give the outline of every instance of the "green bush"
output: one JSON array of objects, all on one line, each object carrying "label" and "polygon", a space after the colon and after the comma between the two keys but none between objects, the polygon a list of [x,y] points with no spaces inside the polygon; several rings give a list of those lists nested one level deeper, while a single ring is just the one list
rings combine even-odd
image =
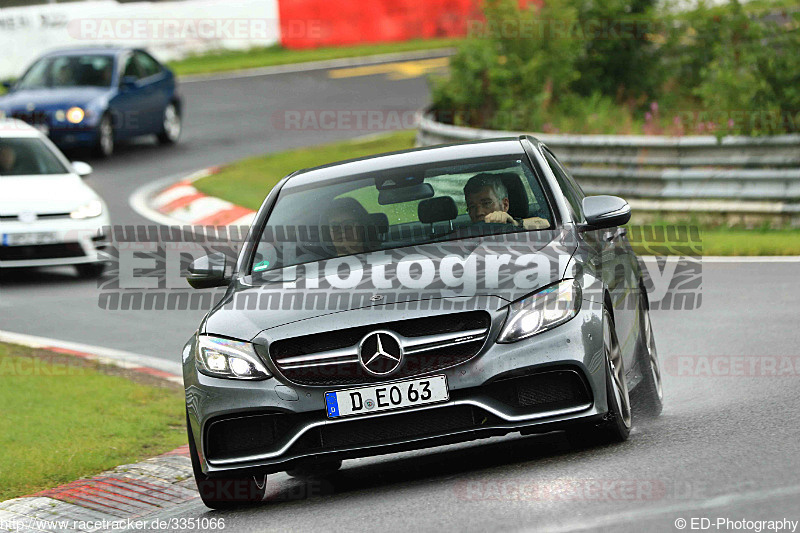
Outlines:
[{"label": "green bush", "polygon": [[484,128],[549,132],[683,134],[710,133],[755,135],[800,132],[800,20],[798,13],[781,8],[750,10],[733,0],[727,5],[708,8],[702,3],[689,12],[654,8],[654,0],[549,0],[541,6],[520,7],[517,0],[486,0],[484,23],[476,27],[451,61],[450,77],[432,79],[433,107],[442,121]]}]

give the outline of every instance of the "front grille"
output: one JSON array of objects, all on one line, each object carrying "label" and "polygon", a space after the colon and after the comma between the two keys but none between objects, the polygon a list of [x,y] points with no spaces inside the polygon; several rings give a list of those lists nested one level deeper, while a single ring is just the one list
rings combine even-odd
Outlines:
[{"label": "front grille", "polygon": [[431,409],[370,419],[356,420],[321,427],[322,445],[326,448],[337,448],[397,441],[407,439],[438,435],[471,428],[477,425],[474,409],[469,406],[458,406]]},{"label": "front grille", "polygon": [[563,409],[587,404],[590,400],[590,395],[585,383],[575,371],[567,370],[557,370],[544,372],[522,377],[509,378],[496,381],[485,387],[486,394],[510,406],[525,409],[526,413]]},{"label": "front grille", "polygon": [[44,111],[36,110],[34,111],[18,111],[11,114],[11,118],[17,119],[32,125],[48,125],[48,114]]},{"label": "front grille", "polygon": [[0,260],[7,261],[49,259],[53,259],[77,257],[81,257],[85,255],[80,243],[59,243],[57,244],[14,246],[0,246]]},{"label": "front grille", "polygon": [[[490,315],[483,311],[471,311],[358,327],[274,341],[269,348],[269,353],[285,377],[295,383],[306,385],[335,386],[378,382],[389,377],[393,379],[409,377],[444,369],[465,362],[477,354],[485,342],[490,327]],[[358,360],[358,345],[365,336],[376,330],[388,330],[397,334],[404,349],[405,354],[402,366],[390,376],[380,377],[371,375],[364,370]]]}]

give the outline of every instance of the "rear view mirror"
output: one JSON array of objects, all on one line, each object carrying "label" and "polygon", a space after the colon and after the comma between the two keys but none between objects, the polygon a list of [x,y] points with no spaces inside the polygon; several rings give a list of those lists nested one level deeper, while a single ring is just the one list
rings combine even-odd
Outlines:
[{"label": "rear view mirror", "polygon": [[226,266],[226,257],[224,253],[218,252],[206,256],[200,257],[194,260],[188,269],[189,275],[187,278],[188,283],[195,289],[199,289],[223,286],[227,285],[231,280],[225,276]]},{"label": "rear view mirror", "polygon": [[93,168],[88,164],[84,162],[80,161],[73,161],[71,164],[74,172],[82,178],[86,178],[93,172]]},{"label": "rear view mirror", "polygon": [[618,226],[626,224],[630,220],[631,212],[629,204],[620,197],[599,195],[597,196],[590,196],[583,199],[582,205],[586,222],[583,230],[592,230]]},{"label": "rear view mirror", "polygon": [[397,188],[379,190],[378,201],[379,205],[388,205],[430,198],[434,196],[434,191],[432,186],[428,183],[420,183],[416,185]]}]

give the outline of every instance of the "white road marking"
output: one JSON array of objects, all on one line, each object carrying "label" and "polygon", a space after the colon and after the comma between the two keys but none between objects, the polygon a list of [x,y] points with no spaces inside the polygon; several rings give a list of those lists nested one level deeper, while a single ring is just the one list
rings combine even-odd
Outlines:
[{"label": "white road marking", "polygon": [[[695,256],[683,256],[688,259],[697,260],[701,262],[716,263],[795,263],[800,262],[800,256],[706,256],[699,255]],[[639,258],[645,261],[654,261],[658,258],[662,259],[668,256],[639,256]]]},{"label": "white road marking", "polygon": [[[700,501],[690,501],[663,506],[643,508],[637,510],[615,513],[577,522],[551,526],[544,528],[550,532],[565,533],[590,529],[607,528],[623,523],[635,521],[667,514],[707,510],[739,504],[767,501],[777,498],[785,498],[800,495],[800,485],[755,491],[739,494],[726,494]],[[674,526],[670,522],[669,529]],[[542,529],[540,525],[537,529]]]},{"label": "white road marking", "polygon": [[182,382],[182,372],[181,363],[130,352],[79,343],[0,330],[0,341],[35,348],[43,348],[52,347],[90,354],[97,357],[100,362],[111,362],[124,368],[145,367],[169,373]]}]

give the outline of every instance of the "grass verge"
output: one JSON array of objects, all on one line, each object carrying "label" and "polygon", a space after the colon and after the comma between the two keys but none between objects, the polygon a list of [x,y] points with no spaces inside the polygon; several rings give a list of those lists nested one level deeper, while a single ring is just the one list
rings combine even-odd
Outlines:
[{"label": "grass verge", "polygon": [[[222,198],[254,210],[258,209],[271,188],[284,176],[296,170],[321,165],[340,160],[405,149],[413,147],[415,133],[411,130],[382,136],[352,141],[346,141],[299,149],[246,159],[223,168],[219,173],[196,181],[195,186],[204,193]],[[767,255],[800,255],[800,229],[746,229],[704,226],[689,222],[682,225],[697,226],[700,232],[702,255],[744,256]],[[634,243],[633,248],[640,254],[664,253],[663,246],[653,248],[644,243]],[[681,254],[681,248],[676,245],[671,253]]]},{"label": "grass verge", "polygon": [[244,51],[227,51],[211,52],[168,63],[178,75],[203,74],[306,62],[346,58],[382,54],[408,52],[453,47],[460,43],[462,39],[428,39],[389,43],[378,43],[366,45],[348,46],[298,50],[290,50],[277,45],[269,47],[255,48]]},{"label": "grass verge", "polygon": [[379,153],[406,149],[414,146],[415,131],[412,130],[365,138],[297,149],[246,159],[225,167],[219,173],[196,181],[193,186],[206,194],[223,198],[238,205],[257,210],[272,187],[283,177],[299,169],[308,168],[347,159],[361,157]]},{"label": "grass verge", "polygon": [[21,496],[95,474],[122,464],[133,462],[171,450],[185,443],[183,395],[179,387],[145,375],[47,351],[0,343],[0,478],[0,501]]}]

